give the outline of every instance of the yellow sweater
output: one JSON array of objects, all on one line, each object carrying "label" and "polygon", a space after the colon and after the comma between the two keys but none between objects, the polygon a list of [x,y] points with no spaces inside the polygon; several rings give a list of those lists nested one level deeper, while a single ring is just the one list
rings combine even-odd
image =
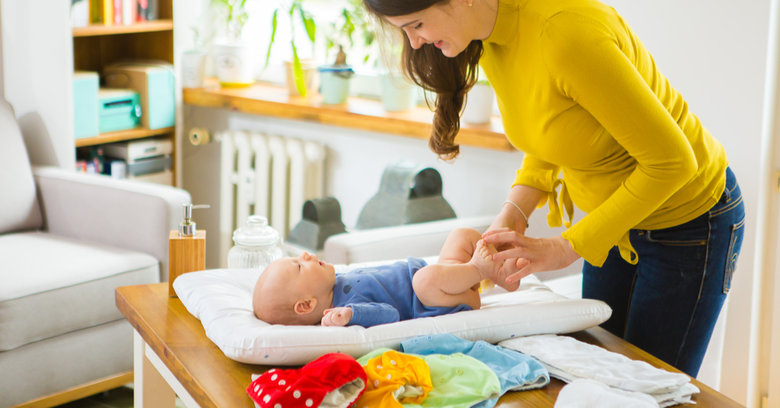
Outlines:
[{"label": "yellow sweater", "polygon": [[559,226],[563,217],[558,207],[571,207],[571,202],[588,214],[563,233],[576,252],[593,265],[602,266],[611,247],[618,245],[623,259],[637,263],[637,255],[628,241],[628,231],[633,228],[646,229],[668,228],[688,221],[704,213],[717,202],[724,189],[727,160],[724,149],[701,124],[682,97],[659,71],[650,54],[615,10],[595,0],[499,0],[498,17],[492,34],[483,43],[486,51],[479,63],[495,89],[508,141],[526,154],[513,184],[527,185],[547,192],[551,211],[547,222],[552,226]]}]

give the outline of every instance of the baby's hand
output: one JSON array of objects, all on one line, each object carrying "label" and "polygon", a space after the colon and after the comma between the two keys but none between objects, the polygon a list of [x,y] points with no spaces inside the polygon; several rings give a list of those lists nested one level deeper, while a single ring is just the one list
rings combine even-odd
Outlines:
[{"label": "baby's hand", "polygon": [[337,307],[333,308],[327,309],[323,311],[323,316],[321,320],[321,326],[346,326],[352,318],[352,311],[351,307]]}]

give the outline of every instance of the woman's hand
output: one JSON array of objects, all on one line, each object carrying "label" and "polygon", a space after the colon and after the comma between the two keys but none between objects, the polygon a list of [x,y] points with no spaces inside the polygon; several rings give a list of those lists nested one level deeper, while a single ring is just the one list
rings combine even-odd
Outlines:
[{"label": "woman's hand", "polygon": [[515,282],[532,273],[562,269],[577,260],[579,256],[573,249],[568,241],[559,236],[551,238],[531,238],[508,228],[487,230],[483,235],[483,240],[488,244],[492,244],[500,248],[506,248],[493,255],[494,262],[503,262],[507,260],[514,260],[514,262],[505,262],[503,268],[515,267],[517,271],[506,277],[506,282]]},{"label": "woman's hand", "polygon": [[348,324],[352,317],[352,311],[351,307],[335,307],[323,311],[323,316],[321,320],[321,326],[338,326],[342,327]]}]

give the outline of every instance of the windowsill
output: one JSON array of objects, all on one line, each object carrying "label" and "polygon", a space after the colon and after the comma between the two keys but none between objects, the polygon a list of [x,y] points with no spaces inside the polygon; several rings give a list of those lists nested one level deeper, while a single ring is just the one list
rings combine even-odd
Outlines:
[{"label": "windowsill", "polygon": [[[221,88],[214,79],[202,88],[183,88],[183,103],[190,105],[203,107],[222,108],[244,113],[307,121],[343,127],[388,133],[427,140],[430,136],[433,113],[425,107],[418,107],[402,112],[385,112],[380,101],[357,97],[350,97],[346,103],[341,105],[323,105],[318,94],[305,98],[289,96],[286,88],[277,85],[258,83],[246,88]],[[504,151],[515,151],[514,147],[506,140],[500,118],[494,116],[489,124],[479,125],[463,124],[456,139],[459,144]]]}]

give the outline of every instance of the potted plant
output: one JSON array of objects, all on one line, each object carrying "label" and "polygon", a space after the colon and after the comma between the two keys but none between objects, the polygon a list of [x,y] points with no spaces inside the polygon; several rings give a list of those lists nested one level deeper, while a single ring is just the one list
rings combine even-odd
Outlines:
[{"label": "potted plant", "polygon": [[296,28],[302,28],[313,52],[316,36],[316,24],[312,14],[305,9],[303,4],[305,0],[289,0],[289,4],[280,6],[273,11],[271,25],[271,33],[263,69],[267,68],[270,61],[271,50],[275,42],[278,24],[279,13],[282,12],[289,17],[290,41],[292,56],[290,61],[286,61],[288,89],[292,95],[296,94],[305,97],[314,84],[314,64],[301,58],[299,53],[300,47],[296,40]]},{"label": "potted plant", "polygon": [[347,7],[342,8],[336,21],[331,22],[327,27],[325,34],[326,57],[331,57],[332,50],[337,49],[333,64],[318,66],[320,81],[320,92],[322,96],[322,102],[326,104],[340,104],[345,102],[349,93],[350,81],[355,72],[347,62],[347,55],[344,50],[345,47],[352,49],[355,44],[353,36],[357,34],[355,21],[359,21],[358,9],[359,5],[355,0],[350,0]]},{"label": "potted plant", "polygon": [[463,121],[470,124],[482,124],[489,123],[492,116],[495,94],[489,82],[485,79],[479,79],[468,92],[465,107],[462,116]]},{"label": "potted plant", "polygon": [[[380,53],[376,46],[376,35],[375,28],[376,22],[371,20],[365,10],[361,0],[347,0],[347,7],[341,12],[344,16],[344,23],[341,27],[342,37],[347,37],[349,46],[363,51],[362,63],[373,67],[380,85],[380,97],[385,111],[402,111],[407,110],[414,106],[418,95],[418,88],[402,75],[400,68],[400,57],[401,47],[397,46],[386,48]],[[392,44],[397,44],[404,38],[395,38]],[[385,54],[385,58],[378,58],[379,54]]]},{"label": "potted plant", "polygon": [[252,48],[242,39],[243,30],[249,16],[246,6],[247,0],[212,0],[211,4],[215,7],[218,14],[222,20],[222,37],[214,44],[214,57],[216,73],[221,85],[225,87],[243,87],[251,85],[254,81],[254,54]]},{"label": "potted plant", "polygon": [[350,81],[354,73],[353,69],[346,61],[346,54],[343,50],[343,46],[339,45],[339,51],[333,64],[319,66],[318,70],[320,77],[320,92],[322,96],[322,102],[325,104],[341,104],[345,102],[349,94]]},{"label": "potted plant", "polygon": [[381,99],[384,109],[391,112],[408,110],[416,105],[418,87],[407,78],[403,74],[400,69],[400,60],[401,49],[398,40],[394,40],[392,48],[385,49],[384,67],[379,68],[378,73],[381,83]]},{"label": "potted plant", "polygon": [[181,86],[184,88],[195,88],[203,86],[206,74],[206,60],[207,54],[197,25],[193,25],[191,28],[193,32],[193,48],[183,51],[181,58]]}]

